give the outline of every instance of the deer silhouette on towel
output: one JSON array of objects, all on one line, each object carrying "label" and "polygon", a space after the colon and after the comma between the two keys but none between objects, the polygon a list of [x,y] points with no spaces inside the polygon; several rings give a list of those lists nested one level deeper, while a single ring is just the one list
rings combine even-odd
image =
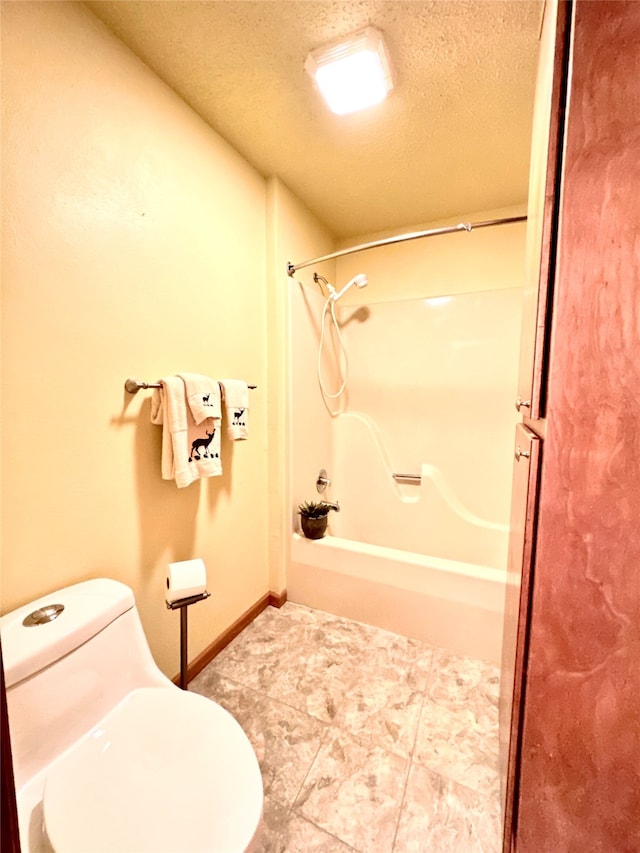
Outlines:
[{"label": "deer silhouette on towel", "polygon": [[234,410],[233,421],[232,426],[246,426],[246,422],[241,419],[245,411],[245,408],[241,408],[237,410]]},{"label": "deer silhouette on towel", "polygon": [[192,462],[194,458],[199,461],[202,458],[214,458],[220,455],[218,454],[209,454],[208,449],[215,435],[215,427],[211,433],[205,431],[207,438],[203,438],[197,439],[192,442],[190,455],[188,461]]}]

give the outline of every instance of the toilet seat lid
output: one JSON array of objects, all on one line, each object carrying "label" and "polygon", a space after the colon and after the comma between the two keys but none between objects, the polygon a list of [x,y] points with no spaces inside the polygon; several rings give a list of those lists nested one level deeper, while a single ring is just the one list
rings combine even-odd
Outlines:
[{"label": "toilet seat lid", "polygon": [[196,694],[170,687],[136,689],[50,769],[45,782],[43,802],[45,826],[53,849],[67,853],[133,853],[179,853],[245,851],[256,830],[262,814],[263,791],[259,766],[250,743],[236,720],[216,703]]}]

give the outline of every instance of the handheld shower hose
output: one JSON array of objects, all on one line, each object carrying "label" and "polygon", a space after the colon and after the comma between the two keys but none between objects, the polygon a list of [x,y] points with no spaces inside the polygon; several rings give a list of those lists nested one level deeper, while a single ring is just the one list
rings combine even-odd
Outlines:
[{"label": "handheld shower hose", "polygon": [[[338,399],[344,392],[347,386],[349,366],[347,351],[335,313],[335,303],[355,284],[359,289],[364,287],[369,283],[365,274],[357,274],[338,292],[327,280],[323,279],[330,293],[324,304],[321,320],[321,331],[317,362],[317,374],[321,392],[324,398],[331,399]],[[328,392],[325,386],[321,368],[325,337],[326,319],[328,308],[339,345],[340,353],[338,357],[338,370],[341,381],[339,389],[334,393]],[[341,369],[340,360],[340,354],[345,368]],[[314,279],[316,283],[320,277],[314,273]]]}]

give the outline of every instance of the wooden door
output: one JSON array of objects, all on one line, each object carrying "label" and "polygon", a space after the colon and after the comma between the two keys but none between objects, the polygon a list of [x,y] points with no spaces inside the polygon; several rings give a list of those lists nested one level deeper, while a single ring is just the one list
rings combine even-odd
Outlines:
[{"label": "wooden door", "polygon": [[504,851],[510,851],[512,831],[512,808],[517,777],[517,765],[521,704],[522,678],[528,620],[528,608],[536,514],[541,440],[520,423],[516,428],[512,490],[512,496],[504,623],[500,701],[500,769],[504,822]]},{"label": "wooden door", "polygon": [[631,853],[640,850],[640,137],[640,3],[579,0],[574,5],[571,75],[563,158],[561,200],[548,371],[547,424],[540,477],[538,518],[535,546],[515,810],[515,853],[596,853]]}]

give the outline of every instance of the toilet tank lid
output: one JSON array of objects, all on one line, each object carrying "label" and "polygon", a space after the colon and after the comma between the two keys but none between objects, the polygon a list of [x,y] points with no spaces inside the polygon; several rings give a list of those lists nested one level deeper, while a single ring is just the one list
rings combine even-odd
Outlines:
[{"label": "toilet tank lid", "polygon": [[[118,617],[135,605],[133,593],[129,587],[115,580],[100,578],[79,583],[50,593],[3,616],[0,620],[0,631],[5,678],[7,688],[40,671],[75,649],[97,634]],[[22,622],[33,611],[55,604],[62,604],[65,608],[53,621],[27,627]]]}]

